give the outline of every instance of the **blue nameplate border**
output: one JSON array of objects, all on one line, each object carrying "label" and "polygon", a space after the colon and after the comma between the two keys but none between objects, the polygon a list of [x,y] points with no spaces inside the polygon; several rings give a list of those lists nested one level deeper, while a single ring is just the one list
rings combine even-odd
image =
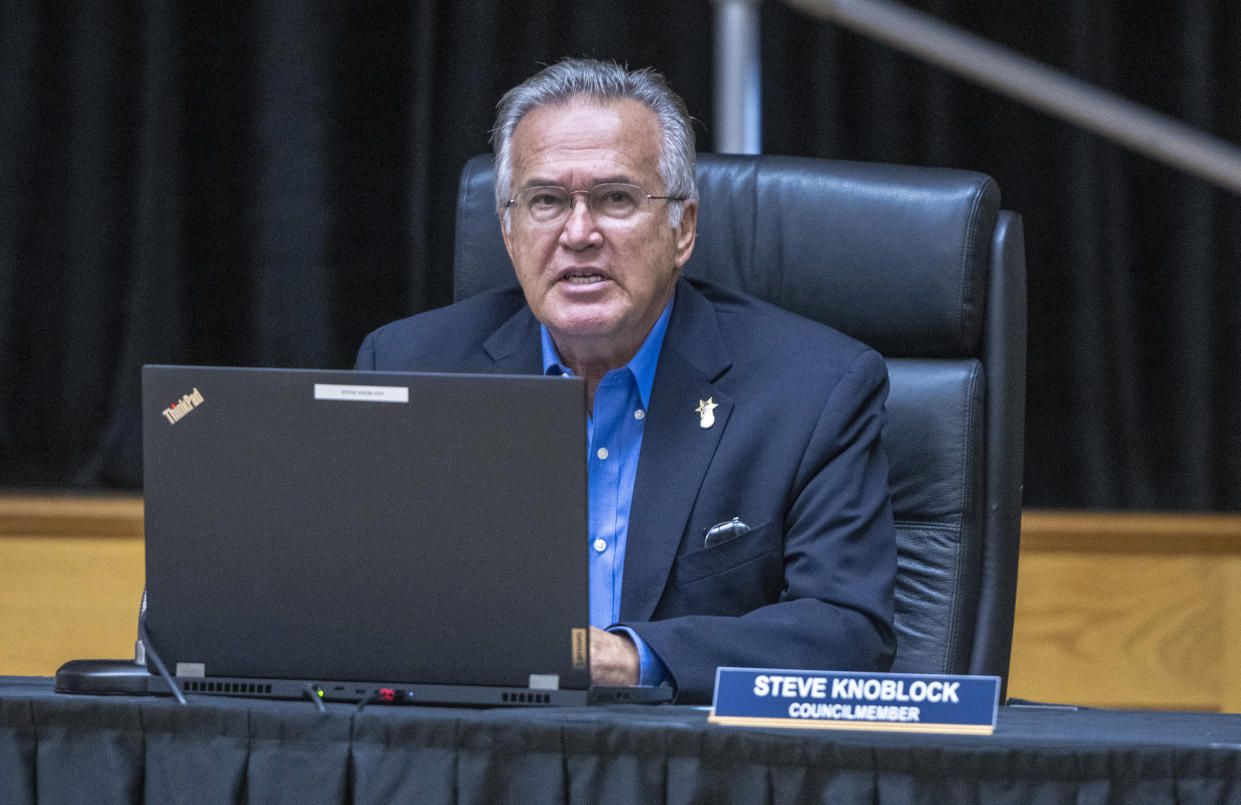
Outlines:
[{"label": "blue nameplate border", "polygon": [[993,734],[999,701],[1000,678],[992,676],[939,675],[788,670],[722,667],[717,669],[714,699],[709,722],[733,726],[870,730],[959,734]]}]

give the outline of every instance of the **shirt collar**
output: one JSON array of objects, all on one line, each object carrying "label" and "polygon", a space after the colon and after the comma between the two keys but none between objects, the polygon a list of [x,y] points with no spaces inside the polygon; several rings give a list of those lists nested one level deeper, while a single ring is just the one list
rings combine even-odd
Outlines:
[{"label": "shirt collar", "polygon": [[[649,400],[659,356],[675,299],[675,295],[668,303],[636,354],[622,369],[627,369],[632,373],[637,385],[643,407],[649,407]],[[540,324],[544,375],[573,375],[572,371],[561,363],[554,343],[546,326]]]}]

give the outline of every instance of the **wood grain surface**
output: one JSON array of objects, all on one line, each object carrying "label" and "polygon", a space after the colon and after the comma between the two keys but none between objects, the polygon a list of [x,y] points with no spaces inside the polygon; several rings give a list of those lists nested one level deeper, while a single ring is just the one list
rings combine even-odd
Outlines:
[{"label": "wood grain surface", "polygon": [[[1105,707],[1241,712],[1241,686],[1235,670],[1241,666],[1241,516],[1028,511],[1023,515],[1022,546],[1009,695],[1027,699]],[[142,500],[136,497],[0,496],[0,675],[50,675],[68,658],[131,658],[143,581]]]}]

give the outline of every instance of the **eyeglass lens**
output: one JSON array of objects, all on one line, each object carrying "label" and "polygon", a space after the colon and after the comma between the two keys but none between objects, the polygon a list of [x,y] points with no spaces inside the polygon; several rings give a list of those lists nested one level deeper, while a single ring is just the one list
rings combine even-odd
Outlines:
[{"label": "eyeglass lens", "polygon": [[630,217],[647,201],[647,193],[637,185],[618,183],[606,183],[594,186],[588,191],[583,190],[571,191],[563,187],[549,186],[527,188],[517,193],[514,200],[519,210],[535,223],[552,223],[568,215],[573,205],[573,196],[580,193],[586,195],[588,209],[595,215],[618,220]]}]

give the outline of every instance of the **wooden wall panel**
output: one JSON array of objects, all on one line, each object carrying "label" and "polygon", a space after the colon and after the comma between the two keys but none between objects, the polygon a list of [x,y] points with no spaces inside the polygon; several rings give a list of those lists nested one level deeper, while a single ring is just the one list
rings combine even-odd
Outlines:
[{"label": "wooden wall panel", "polygon": [[1038,700],[1122,707],[1166,707],[1171,709],[1216,710],[1221,699],[1219,666],[1224,640],[1220,614],[1226,586],[1226,566],[1211,559],[1191,556],[1119,556],[1112,554],[1084,553],[1068,555],[1031,555],[1023,558],[1008,695]]},{"label": "wooden wall panel", "polygon": [[1241,650],[1241,517],[1217,515],[1164,515],[1028,512],[1023,515],[1022,546],[1009,695],[1024,698],[1104,707],[1241,711],[1241,693],[1235,673]]},{"label": "wooden wall panel", "polygon": [[89,499],[50,497],[30,498],[0,497],[0,674],[51,676],[63,661],[79,658],[132,658],[144,576],[141,500],[130,498],[105,498]]},{"label": "wooden wall panel", "polygon": [[[1021,563],[1009,695],[1023,698],[1094,706],[1241,712],[1241,633],[1241,516],[1109,514],[1029,511],[1024,514]],[[142,502],[136,498],[0,497],[0,674],[49,675],[67,658],[131,658],[143,580]]]}]

